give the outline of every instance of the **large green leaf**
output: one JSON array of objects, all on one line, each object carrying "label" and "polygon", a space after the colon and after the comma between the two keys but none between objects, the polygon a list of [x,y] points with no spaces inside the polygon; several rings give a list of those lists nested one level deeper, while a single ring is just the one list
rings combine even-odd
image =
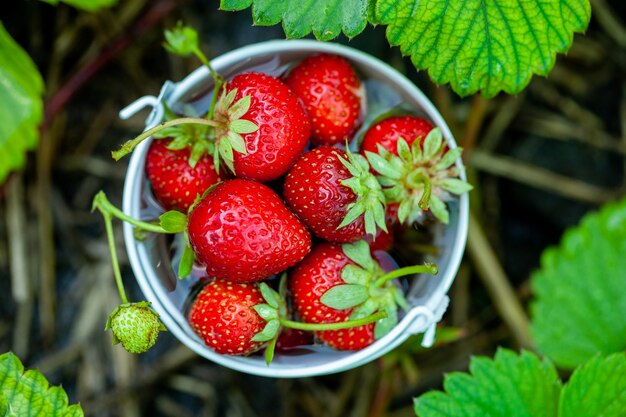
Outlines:
[{"label": "large green leaf", "polygon": [[41,0],[43,1],[55,5],[61,2],[80,9],[91,12],[98,10],[102,8],[108,7],[112,6],[116,4],[118,0]]},{"label": "large green leaf", "polygon": [[355,36],[363,31],[367,23],[370,0],[220,0],[220,9],[231,11],[242,10],[252,6],[252,12],[253,20],[256,25],[266,26],[278,24],[282,21],[286,36],[290,38],[301,38],[313,32],[318,40],[329,40],[335,38],[342,32],[349,37]]},{"label": "large green leaf", "polygon": [[42,96],[44,89],[43,81],[36,67],[28,55],[11,37],[0,21],[0,106],[1,110],[0,115],[0,185],[4,182],[9,172],[24,165],[26,151],[34,148],[38,142],[38,126],[43,116],[43,105]]},{"label": "large green leaf", "polygon": [[584,31],[589,23],[591,11],[589,0],[334,0],[221,0],[221,10],[241,10],[251,6],[254,23],[258,25],[273,25],[282,22],[287,38],[305,37],[312,31],[319,40],[330,40],[343,32],[350,37],[357,35],[365,28],[367,21],[388,25],[387,37],[391,45],[400,46],[402,53],[410,56],[417,69],[427,69],[435,83],[450,83],[454,91],[463,96],[479,91],[486,97],[491,97],[502,91],[512,94],[520,92],[529,82],[533,74],[547,75],[554,65],[556,53],[567,51],[571,45],[574,33]]},{"label": "large green leaf", "polygon": [[541,269],[532,275],[532,286],[536,298],[531,305],[532,321],[532,332],[539,350],[561,367],[573,368],[599,353],[608,354],[626,350],[626,200],[604,207],[600,212],[587,215],[578,226],[565,233],[559,247],[546,250],[541,257]]},{"label": "large green leaf", "polygon": [[613,354],[606,358],[595,357],[583,366],[575,371],[568,383],[562,391],[559,417],[624,417],[626,413],[626,354]]},{"label": "large green leaf", "polygon": [[24,416],[35,417],[83,417],[83,411],[79,405],[68,406],[68,398],[64,390],[60,387],[50,387],[44,376],[36,370],[29,370],[24,373],[24,368],[18,357],[11,353],[0,354],[0,416],[11,417],[20,417]]},{"label": "large green leaf", "polygon": [[380,23],[387,24],[387,37],[391,45],[400,46],[402,53],[410,56],[416,68],[428,69],[432,80],[439,84],[450,83],[454,91],[463,96],[482,90],[483,96],[492,97],[502,90],[511,94],[518,93],[528,84],[533,73],[547,75],[554,65],[556,52],[567,52],[571,45],[574,32],[584,31],[588,25],[591,11],[589,0],[378,0],[376,6],[376,16]]},{"label": "large green leaf", "polygon": [[460,373],[451,374],[444,382],[446,392],[436,391],[427,393],[415,400],[415,411],[418,417],[622,417],[626,414],[626,355],[622,353],[603,358],[595,357],[574,372],[569,382],[562,388],[554,367],[548,360],[541,361],[534,353],[522,352],[519,356],[510,351],[501,349],[497,353],[494,360],[483,358],[472,358],[470,366],[471,375]]},{"label": "large green leaf", "polygon": [[430,392],[415,400],[415,411],[419,417],[551,417],[556,415],[561,387],[555,368],[549,361],[542,361],[530,352],[523,352],[519,355],[505,349],[501,349],[496,353],[495,360],[482,357],[473,357],[470,364],[471,375],[463,373],[454,373],[447,375],[444,381],[445,393],[438,391]]}]

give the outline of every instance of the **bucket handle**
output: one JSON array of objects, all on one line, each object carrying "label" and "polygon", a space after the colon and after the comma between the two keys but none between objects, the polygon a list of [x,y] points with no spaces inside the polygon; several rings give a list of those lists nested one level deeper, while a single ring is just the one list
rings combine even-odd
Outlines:
[{"label": "bucket handle", "polygon": [[164,112],[163,102],[166,102],[174,90],[176,84],[170,81],[165,81],[158,96],[153,96],[149,95],[141,97],[131,103],[118,112],[120,119],[125,120],[129,119],[142,110],[148,107],[152,107],[152,110],[146,119],[144,131],[149,129],[155,126],[163,120]]},{"label": "bucket handle", "polygon": [[448,296],[444,295],[439,304],[434,310],[422,305],[412,308],[407,314],[410,323],[406,330],[407,335],[415,335],[420,333],[424,333],[421,345],[426,348],[431,347],[434,343],[437,323],[441,320],[449,304],[450,300]]}]

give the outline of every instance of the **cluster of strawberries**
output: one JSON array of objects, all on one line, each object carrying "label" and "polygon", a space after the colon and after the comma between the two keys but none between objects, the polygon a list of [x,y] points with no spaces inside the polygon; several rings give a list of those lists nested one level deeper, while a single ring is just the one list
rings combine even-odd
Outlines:
[{"label": "cluster of strawberries", "polygon": [[[256,72],[241,73],[226,82],[217,78],[215,98],[205,118],[178,118],[166,110],[166,122],[146,132],[140,139],[153,136],[144,166],[153,194],[167,212],[160,217],[160,228],[167,233],[183,233],[186,246],[178,272],[180,278],[189,274],[194,264],[204,266],[207,274],[187,313],[190,325],[207,346],[222,354],[245,355],[266,347],[266,360],[270,361],[276,347],[284,348],[317,340],[339,350],[361,350],[388,332],[398,321],[398,309],[408,307],[397,277],[419,273],[437,273],[436,265],[426,264],[385,271],[376,252],[388,250],[393,245],[393,229],[432,217],[448,223],[447,199],[472,188],[460,178],[455,163],[462,150],[447,147],[440,130],[416,115],[391,115],[371,125],[359,139],[354,138],[364,119],[366,90],[353,66],[343,57],[320,53],[301,60],[280,77]],[[115,154],[118,158],[129,152],[139,141],[135,139]]]}]

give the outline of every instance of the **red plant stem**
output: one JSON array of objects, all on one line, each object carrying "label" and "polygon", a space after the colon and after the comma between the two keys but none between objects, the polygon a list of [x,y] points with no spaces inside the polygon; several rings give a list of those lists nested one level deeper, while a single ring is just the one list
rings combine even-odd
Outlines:
[{"label": "red plant stem", "polygon": [[127,32],[121,35],[104,48],[101,53],[74,74],[45,104],[45,117],[43,122],[40,127],[40,131],[44,131],[50,124],[55,117],[81,88],[88,81],[122,52],[130,46],[134,40],[169,15],[177,6],[180,0],[162,0],[152,6],[134,26]]}]

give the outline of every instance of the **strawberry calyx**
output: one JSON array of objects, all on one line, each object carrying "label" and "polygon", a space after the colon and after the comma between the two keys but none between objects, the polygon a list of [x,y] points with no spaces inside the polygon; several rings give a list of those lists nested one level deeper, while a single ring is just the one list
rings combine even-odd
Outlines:
[{"label": "strawberry calyx", "polygon": [[321,303],[336,310],[353,309],[348,319],[356,321],[365,317],[369,317],[378,312],[384,312],[386,317],[377,321],[374,330],[374,337],[378,339],[388,333],[398,322],[398,306],[407,311],[409,306],[400,287],[393,280],[403,276],[422,273],[437,274],[438,270],[437,265],[428,263],[401,268],[386,273],[377,261],[373,259],[369,246],[365,241],[361,240],[351,244],[342,245],[343,252],[355,264],[347,264],[341,271],[341,277],[345,284],[337,285],[331,288],[322,295],[320,299]]},{"label": "strawberry calyx", "polygon": [[256,124],[241,118],[250,108],[251,96],[246,96],[234,102],[237,89],[226,94],[226,83],[223,77],[213,69],[208,59],[200,49],[198,41],[198,33],[192,28],[179,22],[173,30],[166,30],[164,34],[166,39],[164,46],[169,52],[182,56],[195,55],[198,59],[208,70],[215,83],[211,103],[205,117],[178,117],[163,103],[165,122],[128,141],[117,151],[112,152],[113,159],[117,160],[132,152],[135,147],[144,140],[150,137],[157,139],[172,139],[167,148],[171,150],[179,150],[190,147],[189,165],[194,168],[198,161],[206,154],[212,155],[216,172],[220,173],[220,161],[223,161],[230,170],[235,173],[233,162],[233,152],[247,154],[245,143],[241,135],[254,132],[259,128]]},{"label": "strawberry calyx", "polygon": [[282,327],[298,330],[311,331],[324,331],[344,329],[363,325],[383,320],[387,317],[386,311],[378,311],[366,316],[341,322],[329,323],[305,323],[288,319],[288,311],[286,301],[286,291],[287,274],[283,273],[280,279],[279,290],[278,292],[264,282],[257,284],[266,303],[262,304],[257,304],[252,308],[267,322],[262,331],[256,334],[251,340],[257,342],[268,342],[265,352],[265,359],[268,366],[272,361],[277,341]]},{"label": "strawberry calyx", "polygon": [[247,154],[246,143],[241,135],[256,132],[260,127],[252,122],[242,118],[250,109],[251,101],[251,95],[245,96],[236,101],[234,100],[239,89],[235,88],[228,92],[224,87],[215,109],[215,120],[217,124],[215,128],[215,149],[213,150],[214,166],[219,170],[220,159],[224,162],[232,173],[235,174],[234,163],[234,156],[233,152],[237,152],[241,154]]},{"label": "strawberry calyx", "polygon": [[454,164],[462,154],[462,148],[458,147],[450,149],[444,140],[440,128],[433,128],[423,141],[419,138],[414,141],[410,147],[404,138],[399,138],[397,144],[397,156],[378,145],[378,153],[366,151],[367,159],[375,171],[379,174],[378,178],[388,203],[399,203],[398,218],[401,223],[410,224],[422,219],[426,211],[430,210],[436,218],[446,225],[449,221],[449,214],[445,202],[451,200],[453,195],[459,195],[469,191],[474,187],[460,179],[460,169]]},{"label": "strawberry calyx", "polygon": [[356,200],[348,205],[346,214],[344,218],[337,228],[339,229],[348,225],[363,214],[366,234],[376,236],[377,227],[386,232],[388,231],[385,222],[386,197],[379,182],[370,170],[370,166],[366,158],[358,154],[352,153],[346,145],[346,150],[347,160],[340,156],[338,157],[340,161],[353,177],[341,181],[341,184],[351,189],[356,196]]}]

